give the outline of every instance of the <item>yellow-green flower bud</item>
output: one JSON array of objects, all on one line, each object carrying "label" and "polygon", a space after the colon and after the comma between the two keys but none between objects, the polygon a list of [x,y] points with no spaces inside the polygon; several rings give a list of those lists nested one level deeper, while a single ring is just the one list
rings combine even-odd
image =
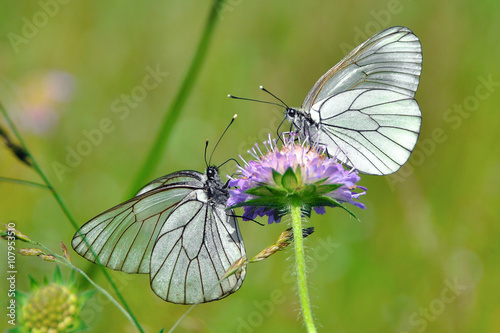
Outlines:
[{"label": "yellow-green flower bud", "polygon": [[73,324],[78,324],[78,318],[76,317],[78,306],[78,298],[69,288],[63,285],[55,283],[43,286],[33,291],[22,308],[23,315],[22,315],[24,327],[33,332],[57,333],[62,332],[72,332],[71,328]]}]

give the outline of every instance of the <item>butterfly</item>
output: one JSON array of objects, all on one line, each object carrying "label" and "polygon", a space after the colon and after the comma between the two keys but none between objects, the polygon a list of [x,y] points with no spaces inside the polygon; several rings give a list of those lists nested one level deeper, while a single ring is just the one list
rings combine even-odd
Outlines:
[{"label": "butterfly", "polygon": [[166,301],[181,304],[194,304],[219,300],[238,290],[242,284],[246,272],[243,266],[239,272],[221,281],[223,276],[233,263],[245,255],[244,245],[233,209],[226,211],[226,205],[229,195],[228,186],[221,181],[217,166],[208,166],[205,173],[189,170],[175,172],[154,180],[141,189],[135,197],[108,210],[92,219],[82,226],[72,239],[72,246],[75,251],[89,261],[96,263],[98,258],[99,263],[109,268],[127,273],[138,273],[149,274],[151,288],[158,296]]},{"label": "butterfly", "polygon": [[286,107],[285,115],[300,138],[312,141],[327,148],[328,153],[336,156],[342,163],[355,168],[362,173],[376,175],[386,175],[396,172],[409,158],[416,144],[419,135],[422,119],[420,109],[414,97],[418,86],[422,67],[422,51],[419,39],[407,27],[391,27],[373,36],[357,47],[321,77],[310,90],[300,108]]}]

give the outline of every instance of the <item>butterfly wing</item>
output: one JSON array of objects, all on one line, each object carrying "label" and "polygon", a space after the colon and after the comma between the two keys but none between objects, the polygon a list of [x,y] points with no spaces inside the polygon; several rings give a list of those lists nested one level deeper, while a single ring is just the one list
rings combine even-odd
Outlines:
[{"label": "butterfly wing", "polygon": [[189,184],[193,183],[193,185],[198,187],[202,186],[205,174],[192,170],[184,170],[182,171],[174,172],[174,173],[163,176],[152,181],[140,189],[136,195],[137,196],[163,186],[170,184],[175,184],[180,183]]},{"label": "butterfly wing", "polygon": [[[352,89],[327,98],[315,104],[311,109],[311,118],[320,125],[319,129],[313,137],[315,141],[328,147],[330,154],[336,154],[338,159],[344,163],[355,167],[359,172],[377,175],[385,175],[397,171],[408,159],[416,143],[419,134],[421,123],[421,114],[417,102],[411,97],[394,91],[377,89]],[[332,151],[332,147],[338,147],[338,151]]]},{"label": "butterfly wing", "polygon": [[246,254],[236,219],[232,210],[226,212],[225,205],[213,202],[207,195],[207,191],[195,190],[188,195],[174,209],[161,230],[151,256],[151,266],[150,281],[152,290],[161,298],[170,302],[184,304],[193,304],[217,300],[225,297],[239,289],[245,276],[245,269],[220,282],[224,274],[233,263]]},{"label": "butterfly wing", "polygon": [[96,262],[94,254],[98,257],[100,264],[115,270],[119,270],[128,273],[149,273],[151,252],[158,235],[162,227],[173,208],[187,195],[194,190],[203,186],[201,180],[204,175],[196,171],[181,171],[160,178],[152,182],[142,189],[137,196],[97,216],[83,225],[73,238],[72,245],[75,251],[89,261]]},{"label": "butterfly wing", "polygon": [[410,29],[403,27],[391,27],[373,36],[353,50],[319,79],[307,95],[301,107],[307,112],[315,103],[335,94],[351,89],[360,88],[387,89],[413,98],[417,89],[422,66],[422,51],[420,42]]}]

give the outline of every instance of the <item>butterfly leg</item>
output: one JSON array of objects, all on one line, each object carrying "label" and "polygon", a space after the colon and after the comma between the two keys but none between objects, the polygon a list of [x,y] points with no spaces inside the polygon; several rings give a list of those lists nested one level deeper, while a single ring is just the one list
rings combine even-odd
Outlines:
[{"label": "butterfly leg", "polygon": [[279,132],[280,129],[286,119],[286,116],[281,122],[278,127],[276,131],[276,132],[279,142],[280,140],[283,144],[284,142],[282,138],[280,133]]}]

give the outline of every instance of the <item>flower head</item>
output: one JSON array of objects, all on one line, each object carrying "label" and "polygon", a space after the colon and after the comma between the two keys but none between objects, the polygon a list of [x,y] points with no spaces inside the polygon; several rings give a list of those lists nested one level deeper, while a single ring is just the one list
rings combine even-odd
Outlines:
[{"label": "flower head", "polygon": [[[325,214],[325,206],[334,207],[342,207],[352,214],[342,203],[349,203],[361,208],[366,207],[361,203],[354,200],[365,193],[366,188],[355,185],[361,179],[354,170],[347,170],[334,158],[328,157],[323,147],[301,143],[293,133],[288,135],[283,135],[283,146],[278,148],[277,140],[270,137],[264,144],[266,152],[262,152],[257,143],[248,153],[255,159],[247,162],[240,156],[244,163],[243,167],[238,166],[236,176],[229,181],[229,186],[235,188],[230,190],[230,197],[228,201],[228,207],[244,207],[243,219],[253,219],[258,216],[269,215],[269,223],[279,222],[280,218],[288,213],[292,202],[300,204],[303,214],[309,217],[313,208],[317,214]],[[362,192],[355,192],[360,188]]]},{"label": "flower head", "polygon": [[13,332],[64,332],[66,333],[79,331],[86,328],[80,317],[81,310],[86,302],[89,298],[92,292],[78,293],[76,292],[74,275],[67,283],[63,281],[60,271],[57,267],[51,282],[46,281],[41,285],[31,278],[31,293],[16,292],[20,303],[21,313],[17,330],[10,330]]}]

